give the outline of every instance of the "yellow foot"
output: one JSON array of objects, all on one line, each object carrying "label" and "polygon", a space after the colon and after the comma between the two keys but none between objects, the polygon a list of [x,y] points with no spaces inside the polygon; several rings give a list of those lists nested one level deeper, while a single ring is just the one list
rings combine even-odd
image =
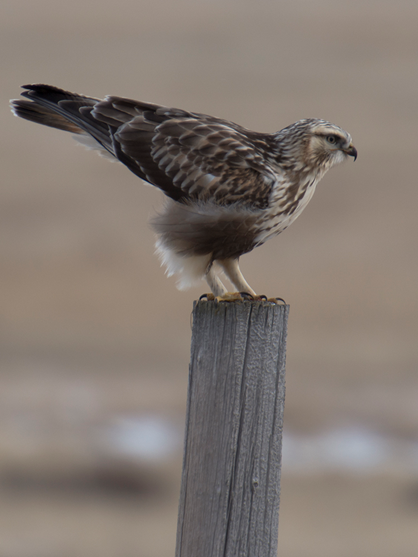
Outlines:
[{"label": "yellow foot", "polygon": [[220,296],[216,296],[212,293],[204,294],[200,296],[199,301],[206,299],[207,301],[226,302],[258,301],[266,301],[271,303],[280,304],[280,303],[285,304],[287,303],[281,298],[268,298],[264,295],[256,295],[254,296],[248,293],[244,292],[226,292],[225,294]]},{"label": "yellow foot", "polygon": [[214,299],[218,302],[234,302],[238,301],[241,302],[245,300],[246,299],[252,299],[252,296],[249,295],[245,293],[233,292],[226,292],[226,293],[220,296],[218,296]]},{"label": "yellow foot", "polygon": [[253,296],[245,292],[241,293],[237,292],[226,292],[224,295],[216,296],[212,293],[204,294],[200,296],[199,301],[206,299],[207,301],[226,302],[234,302],[238,301],[241,302],[245,300],[253,300],[254,298]]}]

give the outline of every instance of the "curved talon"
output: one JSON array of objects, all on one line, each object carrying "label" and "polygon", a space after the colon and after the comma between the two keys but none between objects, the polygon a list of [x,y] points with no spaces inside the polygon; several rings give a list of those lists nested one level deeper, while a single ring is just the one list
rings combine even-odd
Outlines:
[{"label": "curved talon", "polygon": [[202,294],[199,298],[199,301],[202,301],[206,299],[208,301],[214,301],[215,299],[215,297],[213,293],[204,293],[206,294]]},{"label": "curved talon", "polygon": [[286,305],[286,303],[284,299],[279,297],[275,297],[277,298],[268,298],[267,301],[273,303],[278,304],[276,303],[280,302],[284,305]]},{"label": "curved talon", "polygon": [[239,293],[243,300],[255,301],[255,297],[251,294],[247,292],[239,292]]}]

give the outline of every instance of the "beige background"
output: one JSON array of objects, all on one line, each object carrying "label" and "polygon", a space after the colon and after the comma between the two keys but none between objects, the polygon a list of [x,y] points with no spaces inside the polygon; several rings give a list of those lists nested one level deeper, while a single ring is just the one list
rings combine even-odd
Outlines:
[{"label": "beige background", "polygon": [[[28,557],[162,557],[173,555],[181,458],[181,433],[185,407],[192,303],[207,287],[178,293],[174,280],[166,278],[154,253],[154,238],[147,221],[162,202],[162,195],[122,167],[77,147],[70,135],[17,120],[8,112],[8,98],[17,98],[21,84],[43,82],[98,97],[115,94],[212,114],[260,131],[275,131],[303,117],[325,118],[350,131],[360,158],[333,169],[323,180],[305,214],[285,233],[241,260],[246,279],[260,292],[284,297],[291,306],[287,372],[286,433],[299,446],[321,447],[321,438],[341,440],[340,460],[327,460],[326,449],[302,466],[298,455],[284,461],[279,546],[280,557],[414,557],[418,551],[418,327],[417,188],[418,5],[415,1],[303,0],[286,1],[208,0],[118,0],[4,0],[0,7],[1,94],[0,297],[0,557]],[[172,426],[179,439],[175,450],[151,461],[116,449],[108,442],[109,434],[149,415]],[[377,452],[376,462],[350,465],[358,439],[365,441],[363,452]],[[378,447],[392,447],[383,459]]]}]

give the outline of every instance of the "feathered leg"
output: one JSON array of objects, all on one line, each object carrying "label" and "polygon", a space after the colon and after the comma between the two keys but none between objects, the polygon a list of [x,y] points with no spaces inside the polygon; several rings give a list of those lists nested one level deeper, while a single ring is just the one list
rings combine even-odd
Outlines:
[{"label": "feathered leg", "polygon": [[227,292],[227,290],[221,281],[214,272],[212,264],[205,276],[207,282],[211,290],[215,297],[223,297]]},{"label": "feathered leg", "polygon": [[218,262],[222,267],[224,272],[228,278],[237,290],[239,292],[245,292],[255,297],[256,297],[256,293],[245,280],[239,267],[239,259],[226,259],[224,260],[219,260]]}]

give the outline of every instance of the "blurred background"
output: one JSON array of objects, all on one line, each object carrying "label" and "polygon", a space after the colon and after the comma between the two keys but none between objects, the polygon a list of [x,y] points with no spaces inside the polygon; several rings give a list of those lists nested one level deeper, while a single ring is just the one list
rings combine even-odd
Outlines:
[{"label": "blurred background", "polygon": [[0,299],[0,557],[164,557],[174,555],[193,300],[208,289],[205,285],[186,292],[176,291],[174,279],[167,279],[154,254],[154,238],[147,221],[162,204],[162,193],[144,184],[120,164],[112,164],[76,145],[70,135],[13,118],[7,100],[18,96],[22,84],[43,82],[92,96],[119,95],[216,115],[258,131],[273,132],[303,117],[327,118],[350,132],[360,157],[329,171],[302,217],[285,233],[242,259],[243,273],[256,290],[285,298],[291,307],[287,360],[287,389],[279,545],[280,557],[414,557],[418,547],[418,314],[417,205],[418,4],[414,1],[268,0],[118,0],[4,0],[0,7],[1,82]]}]

